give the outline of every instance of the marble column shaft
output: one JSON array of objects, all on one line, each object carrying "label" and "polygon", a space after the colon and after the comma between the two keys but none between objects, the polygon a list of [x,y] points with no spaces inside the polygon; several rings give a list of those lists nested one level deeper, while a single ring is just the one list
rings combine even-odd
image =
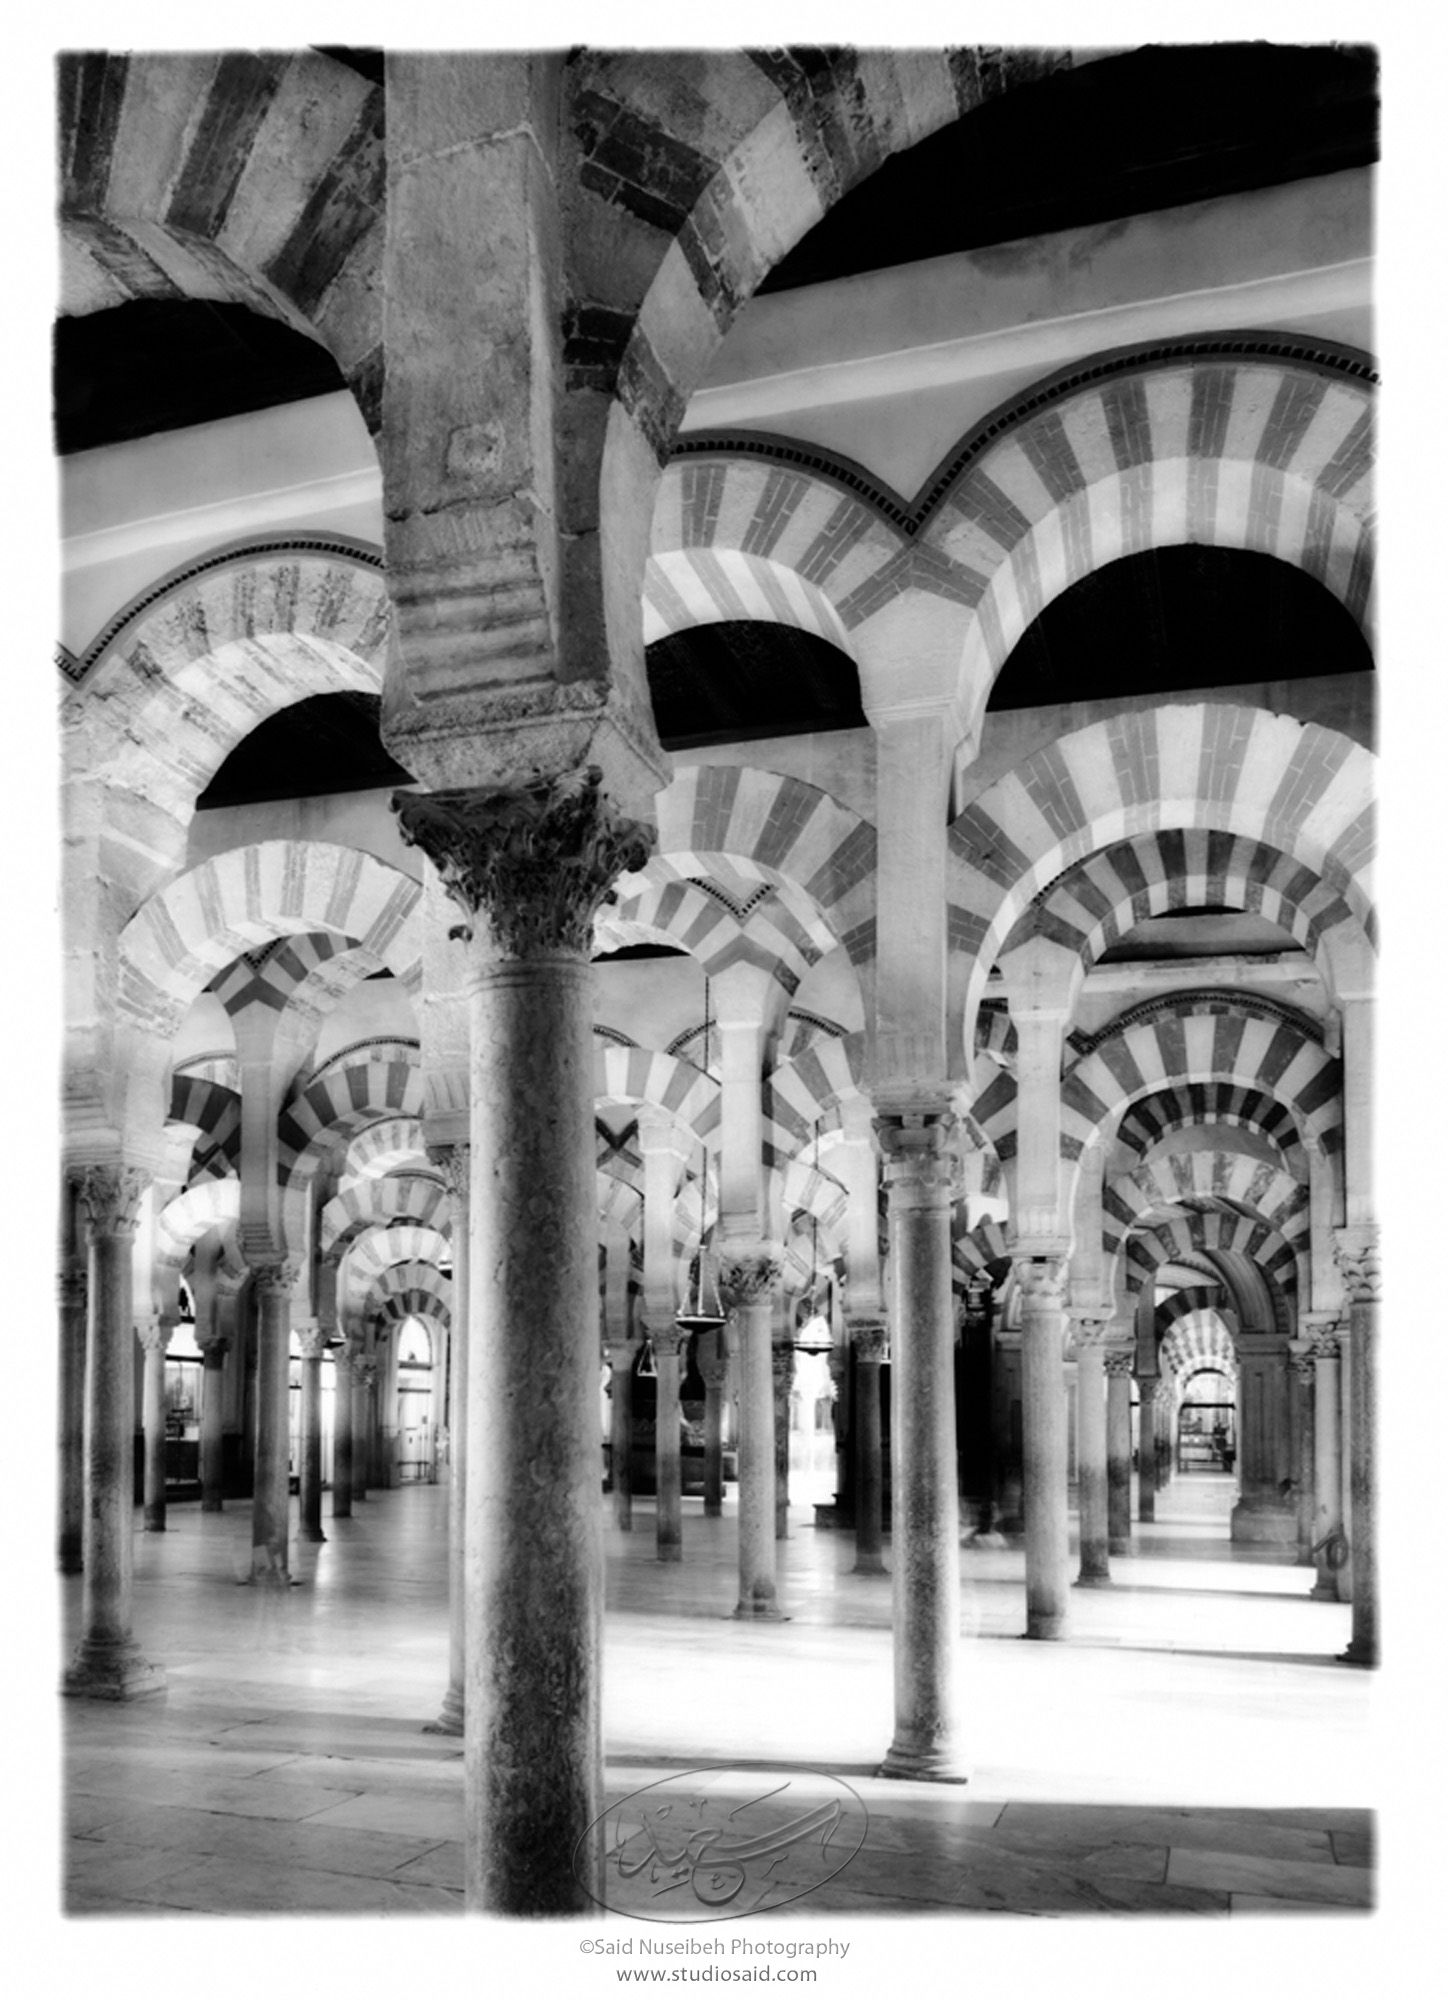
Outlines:
[{"label": "marble column shaft", "polygon": [[701,1332],[696,1345],[697,1364],[705,1386],[705,1450],[703,1512],[706,1518],[722,1516],[724,1486],[724,1459],[723,1448],[725,1389],[727,1374],[727,1359],[723,1349],[724,1331],[720,1328]]},{"label": "marble column shaft", "polygon": [[740,1373],[738,1467],[739,1593],[734,1615],[742,1619],[778,1618],[775,1517],[774,1392],[772,1358],[772,1292],[779,1282],[782,1259],[774,1245],[727,1242],[719,1254],[719,1281],[722,1305],[734,1315]]},{"label": "marble column shaft", "polygon": [[77,1261],[61,1272],[59,1284],[59,1373],[57,1415],[58,1481],[58,1565],[61,1573],[72,1574],[82,1571],[85,1509],[85,1413],[87,1284],[84,1265]]},{"label": "marble column shaft", "polygon": [[1134,1356],[1130,1351],[1106,1352],[1104,1359],[1107,1391],[1107,1491],[1108,1549],[1110,1554],[1128,1554],[1131,1547],[1131,1461],[1130,1390]]},{"label": "marble column shaft", "polygon": [[427,1734],[465,1735],[467,1634],[467,1565],[466,1554],[468,1457],[467,1448],[470,1329],[469,1311],[471,1154],[467,1144],[452,1144],[430,1148],[431,1157],[441,1167],[449,1195],[453,1292],[451,1353],[447,1415],[450,1444],[448,1507],[448,1602],[449,1614],[448,1681],[437,1719],[424,1727]]},{"label": "marble column shaft", "polygon": [[1138,1374],[1138,1519],[1143,1522],[1155,1521],[1156,1469],[1156,1401],[1159,1377]]},{"label": "marble column shaft", "polygon": [[1079,1566],[1078,1585],[1101,1585],[1110,1581],[1107,1487],[1107,1426],[1103,1340],[1104,1321],[1087,1315],[1073,1315],[1077,1349]]},{"label": "marble column shaft", "polygon": [[1378,1320],[1381,1292],[1377,1226],[1358,1225],[1337,1231],[1335,1251],[1342,1272],[1350,1322],[1351,1418],[1349,1442],[1351,1514],[1349,1533],[1352,1567],[1352,1634],[1344,1658],[1357,1665],[1377,1666],[1380,1658],[1376,1549],[1375,1435],[1376,1428]]},{"label": "marble column shaft", "polygon": [[89,1319],[87,1349],[85,1445],[86,1463],[83,1551],[82,1638],[62,1684],[67,1694],[122,1700],[157,1691],[166,1684],[163,1672],[143,1657],[131,1634],[133,1499],[132,1445],[134,1393],[132,1255],[141,1201],[150,1177],[138,1167],[89,1167],[80,1179],[80,1203],[89,1228]]},{"label": "marble column shaft", "polygon": [[1316,1574],[1311,1594],[1315,1598],[1336,1602],[1338,1595],[1337,1572],[1333,1560],[1343,1529],[1341,1508],[1339,1350],[1337,1340],[1329,1333],[1316,1338],[1314,1353],[1314,1414],[1315,1500],[1313,1528]]},{"label": "marble column shaft", "polygon": [[1294,1350],[1292,1357],[1293,1476],[1297,1519],[1297,1560],[1299,1566],[1312,1567],[1313,1525],[1315,1517],[1315,1357],[1310,1347],[1306,1351]]},{"label": "marble column shaft", "polygon": [[943,1106],[876,1118],[888,1192],[892,1395],[892,1498],[894,1733],[880,1775],[963,1783],[966,1773],[959,1742],[956,1676],[960,1620],[959,1529],[954,1416],[954,1338],[950,1230],[952,1202],[954,1118]]},{"label": "marble column shaft", "polygon": [[144,1441],[143,1502],[143,1526],[145,1532],[165,1532],[166,1526],[165,1465],[165,1363],[171,1323],[157,1314],[136,1322],[136,1332],[144,1354],[142,1401]]},{"label": "marble column shaft", "polygon": [[368,1359],[368,1346],[365,1335],[357,1338],[352,1364],[351,1483],[351,1499],[354,1504],[368,1498],[367,1488],[372,1475],[372,1386],[376,1373],[375,1365]]},{"label": "marble column shaft", "polygon": [[202,1363],[199,1453],[199,1468],[202,1491],[201,1508],[202,1513],[223,1512],[223,1419],[224,1369],[229,1343],[224,1334],[212,1333],[201,1345]]},{"label": "marble column shaft", "polygon": [[676,1562],[682,1560],[682,1485],[680,1388],[683,1333],[677,1326],[666,1326],[650,1333],[656,1371],[655,1473],[656,1491],[656,1554],[659,1561]]},{"label": "marble column shaft", "polygon": [[534,1916],[592,1912],[601,1881],[601,1693],[603,1546],[599,1500],[598,1325],[592,942],[594,913],[619,873],[643,866],[653,841],[645,828],[614,813],[595,770],[509,792],[459,791],[395,796],[401,835],[426,853],[465,916],[469,942],[471,1213],[466,1511],[465,1880],[470,1910]]},{"label": "marble column shaft", "polygon": [[795,1358],[792,1340],[774,1338],[772,1342],[771,1359],[773,1382],[773,1429],[775,1452],[775,1534],[777,1540],[788,1538],[790,1422],[790,1402],[794,1376]]},{"label": "marble column shaft", "polygon": [[1067,1267],[1063,1257],[1042,1257],[1017,1261],[1016,1270],[1021,1290],[1021,1340],[1023,1407],[1023,1498],[1028,1638],[1051,1640],[1064,1635],[1068,1619],[1069,1543],[1067,1508],[1067,1412],[1063,1372],[1064,1308]]},{"label": "marble column shaft", "polygon": [[290,1472],[290,1345],[292,1297],[299,1273],[295,1260],[276,1260],[252,1265],[257,1305],[257,1389],[255,1470],[253,1491],[251,1582],[279,1588],[289,1586]]},{"label": "marble column shaft", "polygon": [[301,1437],[299,1483],[299,1537],[312,1544],[325,1542],[326,1537],[322,1527],[322,1362],[326,1347],[325,1336],[319,1327],[310,1326],[298,1333],[301,1358]]},{"label": "marble column shaft", "polygon": [[886,1574],[883,1556],[883,1465],[881,1369],[887,1357],[888,1329],[883,1318],[851,1316],[847,1323],[854,1355],[855,1535],[855,1573]]},{"label": "marble column shaft", "polygon": [[610,1455],[614,1522],[621,1530],[631,1531],[633,1524],[633,1505],[631,1464],[633,1371],[635,1352],[632,1343],[612,1344],[607,1351],[610,1368]]}]

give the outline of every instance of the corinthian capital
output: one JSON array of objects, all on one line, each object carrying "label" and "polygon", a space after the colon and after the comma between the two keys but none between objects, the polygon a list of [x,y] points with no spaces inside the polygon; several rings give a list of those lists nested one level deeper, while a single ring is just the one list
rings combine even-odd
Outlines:
[{"label": "corinthian capital", "polygon": [[1334,1231],[1334,1253],[1343,1278],[1344,1287],[1349,1303],[1357,1305],[1379,1304],[1381,1297],[1378,1230],[1376,1224],[1343,1227]]},{"label": "corinthian capital", "polygon": [[957,1169],[955,1149],[958,1122],[953,1112],[944,1107],[881,1112],[873,1123],[888,1182],[891,1186],[906,1184],[926,1189],[952,1189]]},{"label": "corinthian capital", "polygon": [[425,853],[468,921],[452,934],[471,937],[473,919],[483,917],[497,952],[512,959],[568,952],[586,956],[591,946],[593,918],[620,873],[642,868],[652,850],[655,835],[643,823],[620,816],[601,793],[601,771],[592,768],[511,791],[453,790],[426,794],[396,793],[392,801],[403,839]]},{"label": "corinthian capital", "polygon": [[1070,1326],[1077,1351],[1104,1349],[1111,1324],[1111,1314],[1083,1309],[1071,1311]]},{"label": "corinthian capital", "polygon": [[316,1321],[302,1323],[296,1330],[300,1355],[303,1360],[320,1360],[326,1351],[326,1334]]},{"label": "corinthian capital", "polygon": [[92,1232],[98,1236],[119,1236],[133,1233],[138,1226],[140,1204],[152,1176],[138,1166],[88,1166],[78,1181],[79,1201]]},{"label": "corinthian capital", "polygon": [[251,1267],[255,1290],[258,1296],[291,1296],[298,1282],[300,1271],[300,1261],[294,1257],[253,1263]]},{"label": "corinthian capital", "polygon": [[1024,1311],[1060,1311],[1064,1308],[1068,1269],[1067,1259],[1063,1257],[1020,1258],[1014,1266]]},{"label": "corinthian capital", "polygon": [[1105,1371],[1108,1377],[1129,1378],[1133,1372],[1135,1360],[1135,1349],[1108,1348],[1104,1357]]},{"label": "corinthian capital", "polygon": [[466,1205],[469,1197],[471,1148],[468,1143],[431,1144],[427,1149],[429,1159],[441,1172],[446,1190],[455,1203]]},{"label": "corinthian capital", "polygon": [[722,1303],[728,1312],[749,1307],[769,1297],[782,1280],[783,1260],[779,1245],[761,1244],[724,1244],[718,1254],[718,1279]]},{"label": "corinthian capital", "polygon": [[872,1316],[849,1316],[847,1326],[857,1362],[869,1365],[883,1364],[888,1358],[888,1325],[884,1319]]}]

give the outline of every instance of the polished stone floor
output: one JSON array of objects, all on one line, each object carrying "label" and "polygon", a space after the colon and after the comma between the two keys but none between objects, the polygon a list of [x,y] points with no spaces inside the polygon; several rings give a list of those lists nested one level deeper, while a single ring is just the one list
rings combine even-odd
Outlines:
[{"label": "polished stone floor", "polygon": [[[890,1736],[890,1578],[852,1575],[849,1537],[815,1529],[801,1507],[781,1548],[781,1625],[732,1622],[735,1524],[686,1501],[684,1564],[654,1560],[651,1503],[638,1502],[631,1535],[609,1524],[604,1716],[609,1801],[698,1766],[806,1767],[844,1780],[862,1807],[859,1851],[828,1881],[811,1875],[783,1917],[844,1913],[1348,1913],[1373,1907],[1373,1785],[1368,1730],[1376,1678],[1336,1661],[1349,1635],[1349,1611],[1308,1598],[1312,1572],[1228,1545],[1226,1481],[1178,1478],[1106,1589],[1074,1591],[1072,1637],[1051,1646],[1024,1641],[1023,1556],[1018,1549],[963,1546],[959,1701],[974,1775],[965,1788],[893,1783],[872,1775]],[[319,1546],[293,1544],[297,1588],[281,1596],[244,1587],[250,1541],[246,1506],[203,1518],[195,1504],[172,1506],[166,1534],[135,1537],[135,1634],[170,1677],[166,1695],[135,1704],[63,1703],[67,1815],[62,1902],[67,1914],[451,1914],[461,1910],[463,1807],[460,1744],[422,1732],[446,1684],[445,1490],[415,1486],[372,1495]],[[79,1617],[80,1579],[63,1581],[67,1651]]]}]

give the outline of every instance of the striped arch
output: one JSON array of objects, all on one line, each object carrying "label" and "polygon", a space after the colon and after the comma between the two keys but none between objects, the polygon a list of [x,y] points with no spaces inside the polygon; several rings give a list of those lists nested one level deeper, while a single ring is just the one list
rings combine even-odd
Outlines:
[{"label": "striped arch", "polygon": [[157,1264],[167,1268],[180,1268],[196,1243],[213,1230],[234,1232],[240,1216],[240,1182],[235,1179],[214,1179],[191,1188],[169,1201],[155,1219],[155,1253]]},{"label": "striped arch", "polygon": [[423,1082],[420,1062],[415,1058],[385,1061],[371,1058],[324,1072],[295,1095],[284,1108],[278,1121],[278,1178],[284,1186],[295,1174],[315,1171],[319,1141],[352,1132],[387,1111],[420,1120],[423,1109]]},{"label": "striped arch", "polygon": [[673,1250],[676,1261],[681,1268],[685,1268],[698,1249],[706,1227],[711,1230],[717,1227],[719,1216],[716,1176],[710,1175],[707,1191],[707,1209],[704,1204],[706,1191],[695,1174],[686,1173],[679,1190],[674,1209],[674,1227]]},{"label": "striped arch", "polygon": [[372,430],[381,422],[381,218],[385,183],[384,90],[334,59],[308,51],[64,54],[59,63],[63,313],[84,314],[140,298],[196,298],[240,303],[320,339],[335,356]]},{"label": "striped arch", "polygon": [[393,1267],[423,1264],[438,1271],[450,1261],[451,1251],[448,1235],[435,1228],[408,1222],[375,1227],[360,1233],[350,1248],[344,1269],[349,1303],[357,1303],[375,1279]]},{"label": "striped arch", "polygon": [[431,1176],[440,1188],[443,1180],[427,1159],[421,1119],[417,1116],[389,1117],[384,1116],[365,1126],[347,1144],[339,1177],[339,1192],[345,1192],[364,1181],[404,1172],[417,1177]]},{"label": "striped arch", "polygon": [[1285,1171],[1295,1180],[1305,1181],[1308,1171],[1307,1155],[1296,1124],[1287,1107],[1264,1091],[1209,1080],[1187,1085],[1172,1085],[1135,1100],[1120,1119],[1115,1136],[1118,1143],[1139,1158],[1179,1131],[1207,1125],[1248,1130],[1263,1139],[1279,1154]]},{"label": "striped arch", "polygon": [[[800,889],[828,926],[830,944],[842,943],[856,965],[874,957],[875,828],[824,792],[793,777],[743,766],[702,764],[683,767],[658,798],[660,856],[680,875],[707,878],[716,867],[763,883]],[[625,878],[620,894],[630,895],[636,878]]]},{"label": "striped arch", "polygon": [[1324,933],[1341,923],[1357,923],[1343,896],[1329,888],[1309,869],[1264,842],[1191,826],[1137,835],[1087,856],[1052,883],[1023,914],[1006,943],[1007,951],[1031,936],[1042,935],[1077,955],[1087,968],[1139,923],[1168,912],[1206,905],[1251,911],[1280,926],[1310,955],[1317,957]]},{"label": "striped arch", "polygon": [[811,1161],[796,1158],[784,1168],[782,1176],[783,1203],[786,1216],[801,1215],[817,1219],[822,1230],[834,1234],[838,1232],[848,1211],[849,1198],[847,1189],[835,1176]]},{"label": "striped arch", "polygon": [[596,1175],[599,1232],[604,1235],[611,1226],[620,1229],[633,1241],[639,1238],[642,1226],[643,1198],[641,1192],[629,1182],[612,1173],[599,1168]]},{"label": "striped arch", "polygon": [[236,1175],[239,1171],[240,1135],[240,1098],[237,1090],[183,1072],[173,1073],[168,1120],[196,1126],[201,1134],[192,1151],[189,1183]]},{"label": "striped arch", "polygon": [[644,943],[666,943],[687,949],[710,978],[716,978],[736,962],[755,963],[770,972],[792,995],[809,969],[837,945],[834,935],[807,899],[791,884],[762,885],[740,910],[715,887],[706,888],[682,875],[668,858],[659,858],[631,877],[614,905],[602,908],[595,919],[595,950],[606,951]]},{"label": "striped arch", "polygon": [[319,1218],[318,1241],[322,1256],[342,1252],[359,1234],[375,1226],[406,1222],[437,1231],[445,1231],[450,1223],[450,1200],[444,1189],[434,1180],[415,1175],[391,1175],[357,1181],[324,1205]]},{"label": "striped arch", "polygon": [[1234,1386],[1238,1378],[1238,1367],[1234,1343],[1230,1332],[1217,1311],[1209,1306],[1183,1311],[1171,1321],[1161,1340],[1158,1352],[1160,1362],[1176,1379],[1180,1390],[1184,1391],[1191,1376],[1205,1370],[1220,1371]]},{"label": "striped arch", "polygon": [[963,1027],[968,1051],[984,983],[1022,914],[1046,886],[1087,856],[1138,835],[1194,826],[1263,843],[1309,869],[1373,937],[1375,928],[1369,885],[1375,758],[1338,732],[1261,709],[1216,703],[1174,704],[1108,717],[1062,737],[999,778],[958,816],[950,831],[949,928],[952,949],[970,954]]},{"label": "striped arch", "polygon": [[958,1208],[952,1226],[952,1264],[957,1281],[965,1281],[991,1264],[1011,1258],[1003,1225],[994,1218],[984,1218],[972,1228],[965,1227],[965,1211],[963,1206]]},{"label": "striped arch", "polygon": [[122,1015],[141,1028],[170,1039],[196,996],[230,961],[280,938],[319,931],[359,944],[402,979],[414,980],[421,955],[420,885],[414,878],[362,851],[321,842],[280,840],[234,849],[210,859],[169,883],[138,910],[120,934],[119,1002]]},{"label": "striped arch", "polygon": [[1051,600],[1094,569],[1151,547],[1198,542],[1266,553],[1303,569],[1330,590],[1368,631],[1373,574],[1372,443],[1373,395],[1364,360],[1327,355],[1287,336],[1262,335],[1258,354],[1239,334],[1085,359],[1027,396],[1021,416],[1001,412],[982,429],[989,442],[964,457],[922,538],[976,580],[978,598],[965,663],[987,687],[1027,628]]},{"label": "striped arch", "polygon": [[598,1044],[595,1050],[594,1085],[595,1100],[605,1103],[652,1104],[668,1112],[705,1143],[717,1140],[721,1109],[720,1084],[690,1063],[656,1050]]},{"label": "striped arch", "polygon": [[1114,1260],[1124,1238],[1139,1220],[1171,1209],[1210,1202],[1259,1220],[1276,1230],[1298,1256],[1306,1256],[1310,1229],[1308,1188],[1265,1163],[1241,1154],[1198,1152],[1171,1155],[1113,1181],[1103,1192],[1102,1253],[1108,1261]]},{"label": "striped arch", "polygon": [[865,1035],[859,1031],[838,1037],[822,1037],[776,1067],[766,1080],[764,1098],[764,1155],[766,1166],[783,1170],[814,1137],[815,1128],[830,1129],[838,1124],[841,1101],[865,1094]]},{"label": "striped arch", "polygon": [[440,1274],[432,1264],[424,1261],[411,1261],[392,1265],[374,1275],[368,1280],[359,1310],[364,1318],[404,1319],[413,1315],[435,1319],[444,1327],[450,1326],[453,1300],[452,1280]]},{"label": "striped arch", "polygon": [[[1175,1263],[1192,1256],[1219,1254],[1257,1268],[1275,1298],[1297,1292],[1298,1254],[1279,1232],[1257,1218],[1244,1216],[1230,1210],[1200,1207],[1139,1221],[1120,1247],[1117,1268],[1124,1273],[1126,1292],[1134,1294],[1153,1281],[1155,1272],[1162,1263]],[[1114,1268],[1108,1296],[1118,1296],[1121,1290]]]},{"label": "striped arch", "polygon": [[1177,1322],[1200,1312],[1211,1312],[1219,1316],[1235,1310],[1224,1295],[1224,1285],[1219,1281],[1211,1284],[1202,1283],[1179,1287],[1157,1304],[1153,1321],[1154,1338],[1159,1342]]}]

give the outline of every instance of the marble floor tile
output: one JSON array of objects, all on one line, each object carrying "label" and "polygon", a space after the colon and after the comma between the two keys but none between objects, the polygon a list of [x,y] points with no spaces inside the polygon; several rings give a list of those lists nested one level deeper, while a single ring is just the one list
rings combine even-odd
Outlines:
[{"label": "marble floor tile", "polygon": [[1305,1901],[1370,1906],[1372,1899],[1372,1878],[1369,1870],[1338,1865],[1275,1860],[1255,1855],[1195,1848],[1173,1850],[1168,1865],[1167,1882],[1178,1886],[1207,1888]]},{"label": "marble floor tile", "polygon": [[464,1816],[461,1792],[455,1799],[443,1801],[375,1791],[345,1799],[308,1816],[308,1824],[317,1827],[347,1827],[432,1837],[433,1841],[460,1840],[464,1837]]},{"label": "marble floor tile", "polygon": [[201,1854],[255,1858],[280,1863],[291,1862],[332,1872],[380,1877],[392,1874],[427,1851],[426,1836],[385,1834],[365,1829],[316,1827],[309,1821],[292,1822],[189,1808],[153,1808],[131,1814],[95,1836],[99,1841]]}]

